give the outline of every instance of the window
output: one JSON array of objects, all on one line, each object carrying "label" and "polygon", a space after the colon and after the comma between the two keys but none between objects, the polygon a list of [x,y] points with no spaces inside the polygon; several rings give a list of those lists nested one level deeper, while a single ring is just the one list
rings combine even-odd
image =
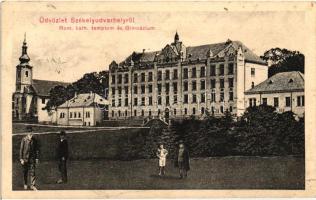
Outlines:
[{"label": "window", "polygon": [[256,105],[256,98],[249,98],[249,107],[257,106]]},{"label": "window", "polygon": [[118,107],[121,107],[121,99],[118,99]]},{"label": "window", "polygon": [[205,66],[201,67],[200,72],[200,77],[205,77],[205,67],[203,67]]},{"label": "window", "polygon": [[205,80],[201,80],[200,83],[200,90],[205,90]]},{"label": "window", "polygon": [[152,116],[152,113],[150,109],[149,112],[149,116]]},{"label": "window", "polygon": [[141,100],[141,106],[145,106],[145,97],[142,97]]},{"label": "window", "polygon": [[229,101],[233,101],[234,97],[233,91],[229,91]]},{"label": "window", "polygon": [[134,83],[137,83],[138,81],[138,74],[136,73],[134,73]]},{"label": "window", "polygon": [[262,98],[262,103],[263,105],[267,105],[267,98]]},{"label": "window", "polygon": [[183,71],[184,69],[183,74],[184,79],[187,79],[188,77],[188,68],[184,68]]},{"label": "window", "polygon": [[129,92],[128,86],[125,86],[124,88],[125,96],[128,96],[128,92]]},{"label": "window", "polygon": [[137,116],[137,110],[134,110],[134,116]]},{"label": "window", "polygon": [[158,93],[161,94],[162,88],[161,84],[157,84],[158,89]]},{"label": "window", "polygon": [[162,101],[161,96],[158,96],[158,105],[161,105],[162,103]]},{"label": "window", "polygon": [[150,72],[148,74],[148,82],[154,81],[153,80],[153,74],[154,73]]},{"label": "window", "polygon": [[286,103],[286,107],[290,107],[291,105],[291,98],[290,97],[286,97],[285,99]]},{"label": "window", "polygon": [[184,109],[184,114],[187,115],[187,108]]},{"label": "window", "polygon": [[152,97],[150,95],[149,100],[149,102],[148,102],[150,106],[153,104],[152,101]]},{"label": "window", "polygon": [[192,110],[192,114],[195,115],[196,113],[196,109],[194,107]]},{"label": "window", "polygon": [[144,82],[145,82],[145,73],[141,73],[141,81]]},{"label": "window", "polygon": [[129,79],[128,74],[125,74],[124,77],[124,83],[128,83]]},{"label": "window", "polygon": [[216,100],[216,94],[214,88],[211,93],[211,102],[215,102]]},{"label": "window", "polygon": [[121,115],[121,111],[119,109],[118,114],[119,118]]},{"label": "window", "polygon": [[184,97],[184,103],[187,104],[188,102],[188,94],[185,94]]},{"label": "window", "polygon": [[174,114],[175,116],[177,112],[175,108],[174,110]]},{"label": "window", "polygon": [[137,94],[138,92],[138,87],[136,86],[134,86],[134,94]]},{"label": "window", "polygon": [[42,98],[42,104],[45,104],[45,98]]},{"label": "window", "polygon": [[220,88],[224,88],[224,79],[220,79]]},{"label": "window", "polygon": [[188,91],[188,82],[184,82],[184,91]]},{"label": "window", "polygon": [[215,65],[211,65],[210,68],[210,76],[215,76],[216,74],[216,66]]},{"label": "window", "polygon": [[[114,117],[114,113],[115,114],[113,110],[112,112],[112,117]],[[86,126],[86,121],[85,124]]]},{"label": "window", "polygon": [[203,115],[205,112],[205,108],[203,106],[201,109],[201,114]]},{"label": "window", "polygon": [[298,107],[303,106],[305,106],[305,102],[303,101],[305,101],[304,96],[305,95],[301,96],[297,96],[297,105]]},{"label": "window", "polygon": [[196,81],[192,81],[192,91],[195,91],[196,89]]},{"label": "window", "polygon": [[211,79],[211,89],[214,89],[215,88],[216,80],[215,79]]},{"label": "window", "polygon": [[118,84],[121,84],[122,82],[122,75],[120,73],[118,76]]},{"label": "window", "polygon": [[229,108],[229,112],[233,112],[233,107],[231,105]]},{"label": "window", "polygon": [[141,93],[144,94],[145,92],[145,85],[141,85]]},{"label": "window", "polygon": [[201,103],[205,103],[205,94],[203,92],[201,95]]},{"label": "window", "polygon": [[220,102],[224,102],[224,91],[225,90],[221,89],[220,94]]},{"label": "window", "polygon": [[223,113],[224,113],[224,107],[222,106],[220,106],[220,112]]},{"label": "window", "polygon": [[233,88],[234,86],[234,78],[229,78],[228,80],[229,84],[229,88]]},{"label": "window", "polygon": [[118,93],[121,97],[122,92],[122,88],[120,87],[118,87]]},{"label": "window", "polygon": [[170,103],[169,96],[166,96],[166,105],[170,105]]},{"label": "window", "polygon": [[78,113],[74,112],[74,118],[77,118],[77,114]]},{"label": "window", "polygon": [[255,76],[255,68],[251,68],[251,76]]},{"label": "window", "polygon": [[125,112],[125,116],[128,116],[128,113],[126,109]]},{"label": "window", "polygon": [[138,100],[137,98],[134,98],[134,106],[137,106]]},{"label": "window", "polygon": [[170,86],[169,83],[166,83],[165,86],[165,92],[168,94],[170,90]]},{"label": "window", "polygon": [[153,87],[150,83],[150,85],[148,85],[148,93],[152,93],[153,89]]},{"label": "window", "polygon": [[177,104],[177,95],[174,95],[174,104]]},{"label": "window", "polygon": [[115,99],[112,99],[112,107],[115,107]]},{"label": "window", "polygon": [[128,98],[125,98],[125,106],[128,106]]},{"label": "window", "polygon": [[214,106],[212,106],[211,108],[211,112],[214,116],[215,111]]},{"label": "window", "polygon": [[157,76],[158,81],[161,81],[162,79],[162,71],[158,71],[158,78]]},{"label": "window", "polygon": [[193,67],[191,72],[191,76],[192,78],[196,78],[196,69],[197,68]]},{"label": "window", "polygon": [[228,68],[228,74],[230,75],[234,74],[234,63],[229,63]]},{"label": "window", "polygon": [[173,71],[173,78],[174,80],[178,79],[178,71],[179,70],[175,69]]},{"label": "window", "polygon": [[196,95],[194,93],[192,96],[192,103],[196,103],[197,101]]},{"label": "window", "polygon": [[112,87],[111,92],[112,90],[112,94],[114,97],[115,93],[115,87]]},{"label": "window", "polygon": [[142,116],[144,116],[144,110],[142,110],[141,113]]},{"label": "window", "polygon": [[165,80],[169,80],[170,78],[170,72],[171,71],[167,70],[165,72]]},{"label": "window", "polygon": [[[88,110],[86,113],[86,118],[90,118],[90,112]],[[114,116],[114,111],[112,111],[112,116]]]},{"label": "window", "polygon": [[173,91],[176,95],[178,90],[177,84],[178,86],[177,82],[174,82],[173,85]]},{"label": "window", "polygon": [[115,84],[115,75],[112,75],[112,84]]},{"label": "window", "polygon": [[61,112],[60,115],[59,119],[60,118],[65,118],[65,113]]},{"label": "window", "polygon": [[219,75],[222,76],[224,75],[224,64],[220,64],[219,68],[220,72],[219,70]]},{"label": "window", "polygon": [[274,107],[279,107],[279,98],[278,97],[274,97]]}]

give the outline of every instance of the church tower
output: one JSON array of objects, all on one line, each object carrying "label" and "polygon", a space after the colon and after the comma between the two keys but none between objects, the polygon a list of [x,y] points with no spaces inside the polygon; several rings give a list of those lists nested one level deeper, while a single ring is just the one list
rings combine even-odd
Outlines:
[{"label": "church tower", "polygon": [[22,54],[19,59],[20,63],[20,64],[16,66],[16,92],[21,92],[19,93],[28,92],[24,90],[28,90],[32,84],[32,66],[29,65],[29,63],[30,59],[27,53],[27,46],[26,39],[26,35],[24,35],[24,39],[22,47]]}]

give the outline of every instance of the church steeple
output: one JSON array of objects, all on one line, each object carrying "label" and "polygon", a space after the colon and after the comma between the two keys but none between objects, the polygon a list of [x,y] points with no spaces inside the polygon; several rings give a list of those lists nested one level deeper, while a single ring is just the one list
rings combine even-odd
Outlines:
[{"label": "church steeple", "polygon": [[26,32],[24,35],[24,39],[22,47],[22,54],[19,59],[21,64],[26,63],[27,65],[30,60],[29,56],[27,54],[27,49],[26,36]]},{"label": "church steeple", "polygon": [[174,37],[174,43],[180,42],[179,41],[179,36],[176,30],[176,33]]}]

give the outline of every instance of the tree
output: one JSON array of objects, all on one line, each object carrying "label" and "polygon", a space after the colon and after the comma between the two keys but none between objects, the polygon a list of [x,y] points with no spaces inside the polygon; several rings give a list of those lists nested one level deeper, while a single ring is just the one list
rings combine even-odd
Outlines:
[{"label": "tree", "polygon": [[74,97],[76,93],[78,94],[91,92],[96,93],[102,96],[107,96],[107,94],[109,75],[108,71],[102,71],[98,73],[94,72],[85,74],[82,78],[66,87],[61,86],[57,86],[51,89],[50,94],[50,100],[49,100],[45,109],[50,110],[60,105],[66,101]]},{"label": "tree", "polygon": [[303,54],[298,51],[291,51],[287,49],[276,48],[272,48],[264,53],[264,55],[260,57],[271,65],[269,68],[268,76],[270,77],[277,73],[281,72],[294,71],[299,71],[303,73],[304,73],[305,59],[305,58],[304,54]]}]

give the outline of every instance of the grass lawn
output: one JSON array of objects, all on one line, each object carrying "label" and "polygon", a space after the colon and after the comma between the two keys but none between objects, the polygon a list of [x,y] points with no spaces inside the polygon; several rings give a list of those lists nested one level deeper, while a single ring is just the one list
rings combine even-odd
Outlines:
[{"label": "grass lawn", "polygon": [[[157,160],[112,161],[106,160],[70,160],[68,164],[68,169],[69,183],[59,185],[54,183],[58,178],[57,163],[50,161],[43,161],[38,167],[36,171],[38,178],[38,188],[41,190],[53,190],[64,189],[68,190],[85,189],[304,189],[305,175],[305,171],[304,158],[287,156],[289,157],[233,157],[203,158],[191,159],[191,170],[187,179],[178,179],[178,170],[174,168],[170,160],[167,163],[167,175],[161,178],[157,176]],[[19,162],[13,162],[13,190],[20,190],[23,188],[22,179],[22,170]]]}]

